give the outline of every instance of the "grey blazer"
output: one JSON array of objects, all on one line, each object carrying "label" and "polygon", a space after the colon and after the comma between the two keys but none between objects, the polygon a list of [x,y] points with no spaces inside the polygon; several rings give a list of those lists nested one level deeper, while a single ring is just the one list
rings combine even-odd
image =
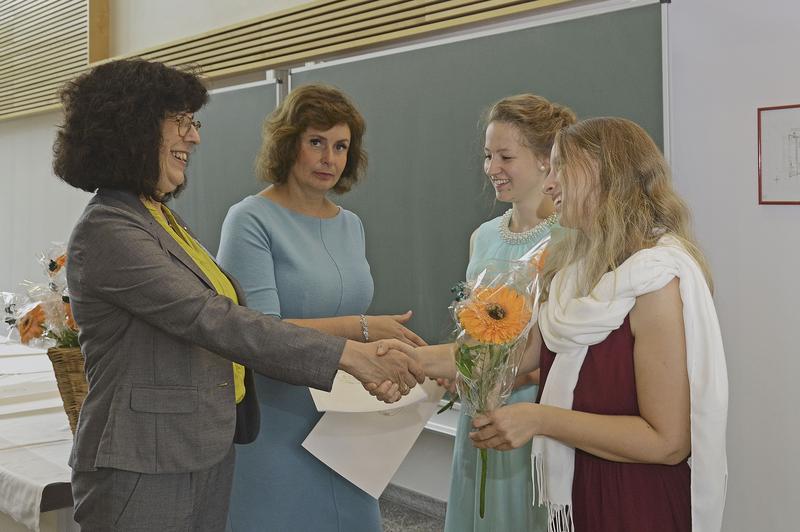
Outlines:
[{"label": "grey blazer", "polygon": [[[329,390],[346,340],[288,324],[245,307],[217,294],[198,266],[148,212],[136,195],[124,191],[100,190],[89,203],[73,231],[68,248],[68,285],[85,361],[89,390],[81,411],[70,461],[73,470],[86,471],[107,467],[152,474],[188,472],[209,468],[222,460],[234,440],[247,443],[257,436],[259,414],[251,370],[286,382]],[[247,366],[245,401],[235,406],[231,360]],[[244,297],[234,280],[239,300],[243,305]]]}]

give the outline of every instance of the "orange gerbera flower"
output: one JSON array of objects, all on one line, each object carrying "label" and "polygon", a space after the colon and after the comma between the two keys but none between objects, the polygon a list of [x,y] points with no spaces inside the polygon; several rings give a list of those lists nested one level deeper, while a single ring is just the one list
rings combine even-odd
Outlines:
[{"label": "orange gerbera flower", "polygon": [[48,264],[48,269],[51,276],[52,276],[59,272],[63,268],[66,263],[66,255],[62,254],[54,259],[51,259]]},{"label": "orange gerbera flower", "polygon": [[70,329],[74,331],[79,331],[76,323],[72,312],[71,305],[68,301],[63,303],[66,320],[66,326]]},{"label": "orange gerbera flower", "polygon": [[473,291],[468,301],[457,313],[459,322],[468,334],[479,342],[489,344],[504,344],[512,341],[517,338],[524,329],[531,317],[531,311],[523,295],[508,286],[503,286],[498,288],[484,288]]},{"label": "orange gerbera flower", "polygon": [[17,325],[20,336],[20,342],[27,345],[33,338],[41,337],[44,333],[45,312],[40,303],[20,318]]}]

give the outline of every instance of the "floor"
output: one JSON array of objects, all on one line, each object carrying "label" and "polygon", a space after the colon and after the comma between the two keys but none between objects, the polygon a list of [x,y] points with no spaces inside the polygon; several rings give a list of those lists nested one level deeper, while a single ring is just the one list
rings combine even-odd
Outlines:
[{"label": "floor", "polygon": [[383,532],[442,532],[444,527],[444,517],[445,505],[439,501],[390,485],[384,493],[379,502],[383,521]]},{"label": "floor", "polygon": [[414,510],[396,502],[382,500],[380,503],[381,512],[383,520],[383,528],[384,532],[439,532],[443,531],[444,525],[444,520],[440,518],[430,516]]}]

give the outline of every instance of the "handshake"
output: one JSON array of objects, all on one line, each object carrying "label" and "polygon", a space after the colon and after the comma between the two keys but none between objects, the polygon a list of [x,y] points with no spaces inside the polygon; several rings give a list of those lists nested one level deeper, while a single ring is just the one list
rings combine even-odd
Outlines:
[{"label": "handshake", "polygon": [[359,380],[367,391],[378,399],[387,403],[395,402],[408,393],[417,383],[422,384],[427,376],[438,380],[455,378],[456,371],[454,353],[454,344],[427,345],[425,341],[404,325],[411,317],[410,311],[400,315],[370,316],[371,336],[379,340],[369,343],[364,343],[348,340],[341,358],[339,367]]},{"label": "handshake", "polygon": [[396,339],[386,339],[368,343],[361,343],[348,340],[340,362],[340,368],[358,379],[367,390],[378,399],[387,403],[395,402],[408,393],[417,384],[423,384],[425,377],[425,373],[417,355],[417,347]]}]

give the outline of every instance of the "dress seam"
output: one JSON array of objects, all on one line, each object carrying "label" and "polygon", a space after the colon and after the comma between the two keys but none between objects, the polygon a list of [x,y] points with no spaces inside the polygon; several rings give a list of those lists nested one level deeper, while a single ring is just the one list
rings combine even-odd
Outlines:
[{"label": "dress seam", "polygon": [[325,241],[322,220],[320,220],[319,229],[320,240],[324,248],[336,270],[340,280],[339,291],[339,301],[336,310],[333,315],[339,315],[343,302],[344,282],[342,273],[340,268],[329,249]]}]

